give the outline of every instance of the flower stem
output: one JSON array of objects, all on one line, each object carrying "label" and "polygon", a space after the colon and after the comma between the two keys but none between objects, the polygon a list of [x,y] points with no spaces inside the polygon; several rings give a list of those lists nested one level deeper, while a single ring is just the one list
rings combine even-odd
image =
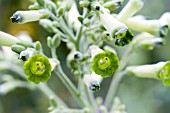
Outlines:
[{"label": "flower stem", "polygon": [[[56,100],[57,103],[58,101],[59,105],[65,106],[63,107],[67,107],[67,105],[53,92],[46,84],[42,84],[40,83],[39,85],[35,85],[33,84],[34,87],[39,89],[40,90],[45,94],[47,95],[50,100],[50,96],[53,96]],[[10,70],[16,73],[22,77],[24,79],[26,79],[25,73],[23,71],[20,66],[19,66],[7,61],[5,61],[1,64],[5,67],[2,67],[7,70]]]},{"label": "flower stem", "polygon": [[46,84],[42,83],[40,83],[40,85],[39,83],[37,87],[45,94],[46,94],[46,95],[50,100],[51,95],[54,99],[55,97],[56,102],[59,103],[60,106],[67,107],[67,105],[57,96],[56,95]]},{"label": "flower stem", "polygon": [[56,73],[63,83],[67,88],[69,91],[73,96],[78,103],[81,107],[85,107],[86,105],[86,104],[83,99],[82,100],[81,94],[70,80],[63,71],[60,65],[59,64],[58,68],[57,68],[53,71]]},{"label": "flower stem", "polygon": [[132,45],[130,44],[127,49],[123,56],[122,57],[121,62],[120,60],[120,65],[118,69],[115,73],[113,78],[112,79],[110,87],[106,96],[105,103],[105,104],[107,107],[108,109],[111,105],[114,97],[120,81],[124,74],[124,72],[120,72],[123,70],[127,63],[131,53],[133,52]]},{"label": "flower stem", "polygon": [[87,97],[88,101],[90,104],[92,108],[94,113],[97,113],[98,109],[98,107],[95,99],[93,93],[89,91],[88,87],[85,85],[84,84],[85,88],[85,93]]}]

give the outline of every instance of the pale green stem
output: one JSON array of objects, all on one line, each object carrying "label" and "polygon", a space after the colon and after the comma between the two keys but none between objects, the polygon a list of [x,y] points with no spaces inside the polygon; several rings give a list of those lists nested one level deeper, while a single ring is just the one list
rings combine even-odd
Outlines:
[{"label": "pale green stem", "polygon": [[85,85],[84,84],[85,89],[85,93],[87,97],[88,101],[89,102],[91,106],[89,107],[92,107],[93,112],[96,113],[97,113],[98,109],[98,107],[95,99],[92,91],[90,92],[88,87]]},{"label": "pale green stem", "polygon": [[[23,73],[23,69],[21,69],[21,67],[12,63],[7,61],[5,61],[1,62],[0,65],[2,63],[2,67],[0,67],[0,69],[3,68],[3,70],[10,70],[16,73],[22,77],[22,78],[26,79],[26,76],[24,72]],[[41,85],[34,85],[32,86],[36,87],[44,93],[45,93],[48,98],[50,99],[50,95],[51,96],[55,97],[57,103],[58,101],[59,105],[65,106],[66,108],[66,104],[52,91],[48,86],[44,84],[44,85],[39,86]],[[43,89],[44,88],[46,89]]]},{"label": "pale green stem", "polygon": [[[82,24],[81,26],[77,33],[76,34],[76,48],[79,52],[80,50],[80,43],[82,34],[83,26]],[[85,18],[87,15],[87,9],[85,7],[83,10],[83,17]]]},{"label": "pale green stem", "polygon": [[[68,28],[63,20],[63,17],[61,17],[60,20],[59,24],[60,22],[60,26],[63,31],[64,32],[69,36],[69,40],[75,43],[74,35],[73,34]],[[56,21],[58,22],[58,18],[52,13],[51,14],[51,18]]]},{"label": "pale green stem", "polygon": [[77,34],[76,38],[77,36],[76,40],[77,38],[76,43],[76,47],[77,51],[80,51],[80,45],[81,35],[83,27],[84,26],[81,26],[77,33]]},{"label": "pale green stem", "polygon": [[121,73],[121,72],[125,67],[129,59],[129,58],[133,51],[132,49],[132,45],[129,45],[127,49],[123,55],[121,61],[120,60],[120,65],[118,69],[115,73],[112,79],[111,84],[109,88],[108,92],[106,96],[105,103],[105,104],[108,109],[111,105],[113,101],[113,99],[115,95],[117,89],[120,81],[124,74],[125,73]]},{"label": "pale green stem", "polygon": [[56,95],[45,83],[41,83],[36,86],[39,88],[45,95],[46,93],[46,95],[50,100],[50,97],[53,97],[55,99],[58,104],[59,102],[59,106],[67,107],[67,105],[57,96]]},{"label": "pale green stem", "polygon": [[81,94],[70,80],[63,71],[60,65],[59,64],[58,69],[57,67],[54,71],[58,76],[69,91],[73,96],[78,103],[81,107],[85,107],[86,105],[86,104],[83,99],[82,100]]},{"label": "pale green stem", "polygon": [[57,58],[56,52],[56,48],[51,48],[51,53],[53,58]]}]

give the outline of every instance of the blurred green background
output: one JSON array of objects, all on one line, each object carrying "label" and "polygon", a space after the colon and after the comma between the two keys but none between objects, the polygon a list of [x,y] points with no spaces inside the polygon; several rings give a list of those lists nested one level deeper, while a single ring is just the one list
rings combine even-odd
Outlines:
[{"label": "blurred green background", "polygon": [[[126,76],[121,82],[118,90],[117,95],[124,104],[126,105],[128,113],[170,113],[170,87],[164,87],[161,82],[156,80],[150,79],[144,79]],[[33,41],[40,40],[43,45],[44,50],[47,56],[50,56],[49,48],[47,48],[46,43],[46,37],[49,35],[54,35],[49,33],[38,24],[38,22],[34,22],[22,25],[15,24],[11,23],[10,18],[15,11],[20,10],[27,10],[29,5],[32,3],[28,0],[0,0],[0,30],[8,33],[14,35],[16,35],[22,31],[27,31],[30,36],[35,40]],[[47,109],[49,104],[47,97],[37,90],[30,91],[26,89],[22,88],[18,88],[11,92],[6,95],[0,96],[0,113],[47,113]],[[137,53],[132,55],[131,60],[129,60],[129,65],[134,65],[156,63],[160,61],[165,61],[170,60],[170,32],[166,39],[166,44],[162,47],[156,48],[152,51],[142,50],[137,51]],[[142,10],[137,13],[142,14],[151,19],[158,18],[165,12],[170,10],[170,0],[145,0],[145,4]],[[76,107],[77,105],[74,100],[60,81],[58,77],[52,76],[50,80],[48,81],[48,85],[71,107]],[[65,65],[66,65],[66,55],[70,52],[66,48],[65,43],[62,43],[60,47],[57,49],[57,53],[64,69],[64,70],[70,78],[76,85],[76,78],[73,78],[72,75]],[[110,84],[111,78],[106,78],[101,85],[101,90],[95,93],[95,96],[100,96],[105,97]],[[118,48],[120,58],[123,53],[124,53],[125,47],[123,48]],[[118,12],[120,9],[115,11]],[[126,0],[124,4],[128,1]]]}]

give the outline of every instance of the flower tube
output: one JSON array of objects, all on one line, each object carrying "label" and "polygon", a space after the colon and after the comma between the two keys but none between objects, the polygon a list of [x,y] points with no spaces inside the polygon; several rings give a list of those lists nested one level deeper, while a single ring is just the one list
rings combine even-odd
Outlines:
[{"label": "flower tube", "polygon": [[170,61],[166,62],[160,62],[156,64],[147,65],[137,66],[128,66],[126,69],[127,74],[130,75],[143,78],[154,78],[162,81],[165,86],[170,86]]},{"label": "flower tube", "polygon": [[0,45],[5,46],[13,46],[11,45],[18,43],[16,42],[20,42],[20,40],[13,36],[4,32],[0,31]]},{"label": "flower tube", "polygon": [[42,10],[38,10],[24,11],[17,11],[16,14],[15,12],[11,18],[12,22],[15,23],[21,24],[34,21],[37,21],[44,18],[48,18],[49,16],[49,14],[47,10],[43,9]]},{"label": "flower tube", "polygon": [[126,21],[126,25],[131,29],[141,32],[148,32],[148,33],[162,37],[165,37],[166,36],[168,31],[166,30],[168,30],[168,26],[163,25],[163,27],[161,24],[159,20],[152,20],[140,19],[133,17],[131,18],[130,18]]},{"label": "flower tube", "polygon": [[129,0],[127,4],[118,15],[117,18],[120,22],[125,22],[128,18],[132,16],[143,7],[144,3],[144,0]]},{"label": "flower tube", "polygon": [[116,39],[115,44],[118,46],[124,46],[130,43],[133,37],[133,33],[130,31],[126,25],[122,23],[117,20],[110,14],[109,13],[104,7],[100,6],[101,11],[99,13],[101,23],[110,34],[111,36],[112,37]]}]

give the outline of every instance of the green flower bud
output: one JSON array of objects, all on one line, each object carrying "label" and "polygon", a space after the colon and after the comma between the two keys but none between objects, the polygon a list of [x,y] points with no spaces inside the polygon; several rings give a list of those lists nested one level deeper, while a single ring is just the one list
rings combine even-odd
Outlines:
[{"label": "green flower bud", "polygon": [[43,48],[42,50],[42,46],[40,42],[38,41],[36,42],[35,43],[35,49],[40,52],[42,52]]},{"label": "green flower bud", "polygon": [[34,48],[34,47],[33,43],[29,42],[18,42],[15,44],[23,46],[26,48]]},{"label": "green flower bud", "polygon": [[54,12],[52,13],[56,13],[56,8],[57,10],[56,5],[56,4],[50,0],[45,0],[45,4],[44,4],[46,8],[47,8],[52,11]]},{"label": "green flower bud", "polygon": [[91,26],[90,25],[90,20],[87,18],[86,17],[83,21],[83,25],[87,27]]},{"label": "green flower bud", "polygon": [[51,41],[53,47],[57,48],[60,44],[61,42],[61,40],[58,34],[57,34],[55,35],[54,35]]},{"label": "green flower bud", "polygon": [[94,56],[94,57],[92,61],[92,69],[96,74],[100,75],[105,78],[111,76],[117,69],[119,65],[119,60],[117,56],[118,55],[116,55],[113,53],[109,51],[105,51],[105,52],[100,53]]},{"label": "green flower bud", "polygon": [[13,36],[4,32],[0,31],[0,45],[5,46],[13,46],[11,45],[18,43],[16,42],[20,42],[20,40]]},{"label": "green flower bud", "polygon": [[124,46],[128,44],[132,41],[133,37],[133,33],[128,29],[126,25],[122,23],[117,20],[111,15],[108,13],[106,9],[101,6],[101,11],[103,12],[100,12],[99,17],[100,15],[100,20],[102,24],[105,28],[110,34],[112,37],[116,39],[115,44],[118,46]]},{"label": "green flower bud", "polygon": [[52,39],[49,35],[47,38],[47,44],[49,48],[52,48]]},{"label": "green flower bud", "polygon": [[149,65],[135,66],[130,66],[126,68],[126,71],[128,75],[132,75],[137,77],[148,78],[154,78],[162,81],[165,86],[170,86],[170,61],[166,62],[160,62],[156,64]]},{"label": "green flower bud", "polygon": [[28,8],[31,10],[39,10],[40,8],[39,4],[38,3],[34,3],[34,4],[29,6]]},{"label": "green flower bud", "polygon": [[36,0],[37,2],[40,6],[44,6],[45,0]]},{"label": "green flower bud", "polygon": [[51,75],[52,67],[48,59],[49,58],[47,58],[44,56],[40,54],[36,54],[32,56],[24,63],[24,71],[26,75],[28,80],[35,83],[36,84],[38,84],[40,82],[45,82],[49,79]]},{"label": "green flower bud", "polygon": [[103,5],[103,6],[111,11],[112,10],[114,10],[118,8],[122,5],[122,0],[118,0],[116,1],[109,1],[104,4]]},{"label": "green flower bud", "polygon": [[87,0],[81,0],[79,3],[80,6],[82,7],[89,8],[90,4],[91,3]]},{"label": "green flower bud", "polygon": [[42,10],[38,10],[24,11],[18,11],[12,15],[14,16],[11,17],[11,19],[13,23],[17,23],[21,24],[34,21],[37,21],[44,18],[48,18],[49,16],[49,14],[47,10],[43,9]]},{"label": "green flower bud", "polygon": [[80,23],[83,23],[84,18],[82,16],[78,16],[78,19]]},{"label": "green flower bud", "polygon": [[64,11],[64,8],[60,8],[57,10],[57,14],[59,15],[56,16],[61,17],[59,16],[63,15]]},{"label": "green flower bud", "polygon": [[15,44],[11,46],[11,50],[19,54],[23,51],[27,49],[23,46],[21,45],[17,45]]},{"label": "green flower bud", "polygon": [[47,19],[41,19],[39,22],[41,26],[42,24],[42,27],[46,29],[48,32],[53,33],[54,32],[55,34],[56,30],[54,29],[57,29],[53,26],[53,22],[51,20]]}]

